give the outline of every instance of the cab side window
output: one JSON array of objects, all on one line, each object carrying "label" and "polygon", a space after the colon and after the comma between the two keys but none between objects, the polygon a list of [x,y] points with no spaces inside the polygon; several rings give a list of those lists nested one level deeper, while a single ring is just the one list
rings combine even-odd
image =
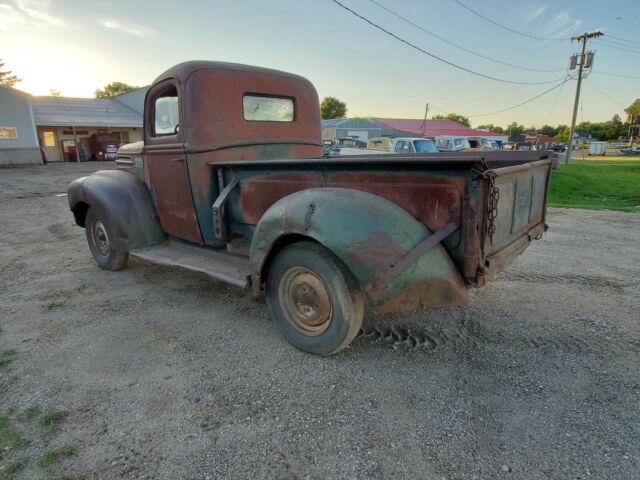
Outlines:
[{"label": "cab side window", "polygon": [[171,87],[156,98],[154,106],[154,126],[153,135],[157,136],[176,135],[179,130],[179,98],[175,87]]}]

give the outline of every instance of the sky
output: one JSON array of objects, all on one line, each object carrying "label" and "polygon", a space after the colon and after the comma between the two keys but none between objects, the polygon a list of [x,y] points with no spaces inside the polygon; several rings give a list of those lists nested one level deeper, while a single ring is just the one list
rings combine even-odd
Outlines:
[{"label": "sky", "polygon": [[[568,37],[596,29],[603,30],[606,43],[589,42],[589,49],[596,50],[593,69],[583,84],[578,121],[604,121],[619,113],[625,119],[624,108],[640,97],[640,0],[459,0],[491,20],[519,32],[546,39],[529,38],[501,28],[473,14],[454,0],[339,0],[345,6],[415,46],[463,68],[511,82],[553,82],[521,85],[486,79],[437,60],[378,29],[329,0],[140,1],[124,0],[0,0],[0,57],[7,68],[24,80],[15,86],[35,95],[48,95],[53,88],[66,96],[92,97],[95,90],[114,80],[140,86],[146,85],[166,69],[179,62],[197,59],[227,61],[274,68],[302,75],[313,82],[321,98],[332,95],[347,103],[348,116],[422,118],[428,101],[431,115],[451,111],[469,116],[473,126],[490,123],[503,126],[513,121],[533,126],[569,124],[577,81],[571,80],[528,104],[502,113],[496,113],[545,92],[566,77],[568,59],[579,46]],[[476,53],[469,53],[442,41],[424,30]],[[495,61],[509,63],[546,72],[519,69]],[[608,35],[639,43],[623,42]],[[392,14],[407,18],[413,25]]]}]

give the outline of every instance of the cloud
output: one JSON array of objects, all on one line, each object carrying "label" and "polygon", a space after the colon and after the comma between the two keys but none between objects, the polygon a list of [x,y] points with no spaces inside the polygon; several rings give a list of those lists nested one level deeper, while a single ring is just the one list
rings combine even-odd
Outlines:
[{"label": "cloud", "polygon": [[0,31],[8,28],[17,24],[22,23],[23,19],[21,14],[12,6],[4,3],[0,3]]},{"label": "cloud", "polygon": [[583,22],[581,19],[572,19],[567,11],[561,11],[552,18],[549,24],[548,36],[555,38],[560,38],[565,36],[570,33],[572,33],[582,26]]},{"label": "cloud", "polygon": [[141,38],[156,34],[156,32],[152,28],[141,25],[133,24],[129,23],[125,23],[115,19],[106,19],[102,20],[101,25],[105,28],[116,30],[123,32],[129,35],[134,36]]},{"label": "cloud", "polygon": [[64,21],[48,12],[49,4],[49,0],[15,0],[14,2],[17,9],[25,17],[40,24],[51,25],[64,25]]},{"label": "cloud", "polygon": [[525,14],[524,19],[526,23],[531,23],[538,19],[548,8],[548,6],[544,5],[542,5],[532,9],[529,9],[527,13]]},{"label": "cloud", "polygon": [[0,30],[4,30],[18,25],[23,26],[26,24],[36,28],[46,26],[60,26],[64,25],[64,21],[48,12],[49,4],[49,0],[14,0],[12,4],[6,3],[0,3]]}]

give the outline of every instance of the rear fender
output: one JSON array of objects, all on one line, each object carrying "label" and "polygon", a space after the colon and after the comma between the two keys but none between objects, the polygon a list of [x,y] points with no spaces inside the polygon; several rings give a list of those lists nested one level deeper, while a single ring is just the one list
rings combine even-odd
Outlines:
[{"label": "rear fender", "polygon": [[[286,239],[312,239],[329,249],[345,264],[362,287],[368,286],[383,272],[387,270],[429,236],[431,232],[402,208],[379,196],[358,190],[338,188],[316,188],[294,193],[280,200],[267,210],[257,226],[252,242],[250,253],[254,293],[258,295],[265,281],[269,263],[281,245],[289,243]],[[467,289],[458,270],[443,246],[438,244],[426,252],[388,283],[364,289],[376,312],[392,312],[409,310],[422,306],[440,307],[466,305],[468,301]]]},{"label": "rear fender", "polygon": [[86,177],[79,178],[71,183],[68,189],[68,197],[69,205],[79,226],[85,227],[84,222],[87,208],[94,208],[108,225],[112,231],[114,244],[119,251],[127,252],[133,249],[153,245],[164,241],[165,234],[156,216],[150,193],[142,181],[131,172],[116,170],[105,170],[96,172]]}]

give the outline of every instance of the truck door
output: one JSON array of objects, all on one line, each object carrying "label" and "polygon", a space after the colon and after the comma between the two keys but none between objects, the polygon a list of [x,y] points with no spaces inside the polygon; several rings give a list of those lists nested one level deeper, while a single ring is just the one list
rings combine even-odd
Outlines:
[{"label": "truck door", "polygon": [[202,243],[202,238],[194,207],[189,178],[183,136],[181,130],[181,108],[177,85],[173,80],[168,80],[154,86],[147,95],[145,103],[145,134],[144,163],[149,186],[152,192],[155,206],[161,225],[167,234],[196,243]]}]

